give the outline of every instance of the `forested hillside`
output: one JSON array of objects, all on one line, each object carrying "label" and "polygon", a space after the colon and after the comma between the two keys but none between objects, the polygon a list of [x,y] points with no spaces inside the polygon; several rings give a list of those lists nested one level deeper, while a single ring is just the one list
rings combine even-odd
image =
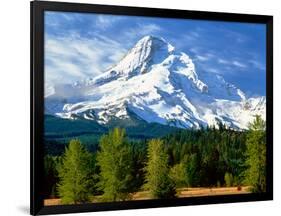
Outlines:
[{"label": "forested hillside", "polygon": [[222,123],[218,129],[212,127],[202,128],[198,130],[178,130],[160,138],[154,139],[133,140],[128,138],[124,129],[115,128],[102,136],[95,151],[89,151],[79,139],[72,139],[62,155],[53,156],[45,155],[46,188],[45,193],[46,198],[60,197],[63,204],[87,202],[99,197],[97,201],[110,201],[131,200],[133,194],[139,191],[149,191],[149,198],[169,198],[177,196],[177,189],[184,187],[214,187],[249,186],[252,192],[265,192],[266,161],[265,154],[266,154],[265,123],[258,115],[254,122],[250,124],[248,131],[238,131],[227,129]]}]

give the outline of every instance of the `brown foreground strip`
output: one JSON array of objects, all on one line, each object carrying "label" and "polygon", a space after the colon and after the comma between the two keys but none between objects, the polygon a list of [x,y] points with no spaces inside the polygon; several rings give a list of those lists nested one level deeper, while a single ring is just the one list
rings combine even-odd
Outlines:
[{"label": "brown foreground strip", "polygon": [[[220,195],[224,195],[243,194],[250,193],[249,191],[249,187],[241,187],[241,190],[238,190],[237,187],[221,187],[219,188],[181,188],[177,189],[177,197],[181,198],[186,197],[210,196]],[[140,191],[142,192],[137,192],[132,195],[132,200],[144,200],[151,199],[151,198],[148,191]],[[44,202],[44,206],[60,205],[62,201],[58,198],[54,198],[52,199],[45,199]],[[93,201],[95,204],[99,198],[97,195]]]}]

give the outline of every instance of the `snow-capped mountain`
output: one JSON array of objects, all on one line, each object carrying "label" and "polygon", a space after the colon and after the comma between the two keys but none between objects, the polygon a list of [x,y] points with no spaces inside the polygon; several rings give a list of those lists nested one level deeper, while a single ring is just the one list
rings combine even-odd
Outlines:
[{"label": "snow-capped mountain", "polygon": [[239,129],[246,129],[249,122],[252,121],[255,115],[260,115],[265,118],[265,107],[266,102],[265,97],[248,98],[243,91],[231,84],[225,81],[223,77],[214,73],[202,72],[197,72],[194,64],[192,60],[187,54],[178,51],[170,44],[162,38],[150,36],[146,36],[136,43],[136,45],[126,54],[124,58],[109,70],[96,77],[90,78],[76,82],[71,85],[58,85],[54,86],[46,85],[45,90],[45,112],[51,114],[64,118],[83,118],[96,121],[101,124],[106,124],[113,120],[119,119],[125,120],[131,118],[132,113],[140,119],[149,123],[154,122],[162,124],[185,128],[198,128],[201,126],[213,125],[217,126],[219,122],[223,123],[229,127]]}]

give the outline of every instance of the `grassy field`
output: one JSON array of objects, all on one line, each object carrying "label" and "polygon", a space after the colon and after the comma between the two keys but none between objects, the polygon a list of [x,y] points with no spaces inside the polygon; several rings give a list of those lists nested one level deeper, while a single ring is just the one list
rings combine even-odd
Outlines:
[{"label": "grassy field", "polygon": [[[181,188],[177,189],[177,197],[181,198],[186,197],[192,197],[207,196],[224,195],[243,194],[250,193],[248,189],[250,188],[248,187],[241,187],[241,191],[240,189],[239,191],[237,187],[222,187],[218,188]],[[145,200],[152,199],[148,191],[140,191],[142,192],[137,192],[133,194],[132,195],[132,200]],[[53,198],[55,199],[45,199],[44,201],[44,205],[47,206],[56,205],[60,205],[62,201],[58,198]],[[99,202],[100,198],[99,196],[95,196],[91,202],[95,203]]]}]

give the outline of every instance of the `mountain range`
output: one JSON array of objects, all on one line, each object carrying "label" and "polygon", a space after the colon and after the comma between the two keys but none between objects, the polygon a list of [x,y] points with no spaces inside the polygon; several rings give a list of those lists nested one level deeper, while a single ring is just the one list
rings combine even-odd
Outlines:
[{"label": "mountain range", "polygon": [[70,84],[51,85],[53,84],[45,84],[45,114],[65,119],[84,119],[92,121],[102,126],[112,125],[117,126],[124,124],[136,125],[140,122],[155,123],[181,128],[190,128],[199,129],[200,127],[213,126],[217,127],[221,123],[230,128],[241,130],[247,129],[249,123],[254,119],[255,115],[261,115],[265,120],[266,100],[264,96],[256,97],[249,97],[240,89],[227,81],[220,75],[209,72],[207,67],[204,71],[197,71],[194,62],[189,55],[178,50],[163,38],[151,36],[145,36],[134,45],[121,60],[100,75],[81,80]]}]

